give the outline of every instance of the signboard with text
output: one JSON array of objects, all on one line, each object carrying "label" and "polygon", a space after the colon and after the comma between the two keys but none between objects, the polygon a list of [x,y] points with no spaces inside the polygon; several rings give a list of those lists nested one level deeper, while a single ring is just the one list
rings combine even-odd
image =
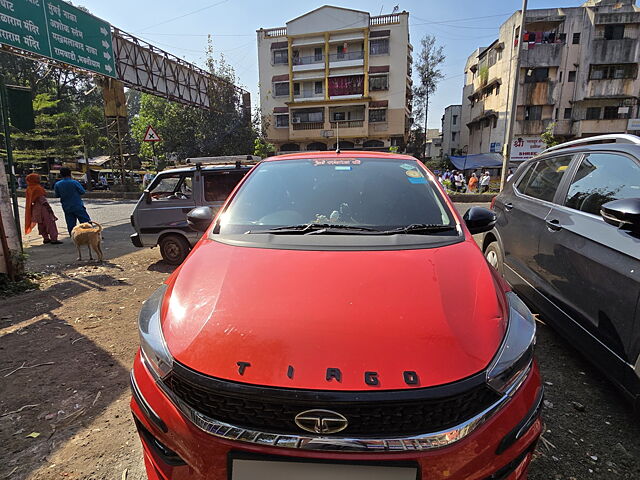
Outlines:
[{"label": "signboard with text", "polygon": [[100,74],[112,77],[116,77],[110,24],[61,0],[0,0],[0,43],[44,56]]},{"label": "signboard with text", "polygon": [[546,148],[545,144],[539,136],[520,136],[513,138],[511,148],[510,161],[519,162],[527,160],[541,153]]},{"label": "signboard with text", "polygon": [[632,131],[640,131],[640,119],[633,119],[633,118],[628,120],[627,130]]}]

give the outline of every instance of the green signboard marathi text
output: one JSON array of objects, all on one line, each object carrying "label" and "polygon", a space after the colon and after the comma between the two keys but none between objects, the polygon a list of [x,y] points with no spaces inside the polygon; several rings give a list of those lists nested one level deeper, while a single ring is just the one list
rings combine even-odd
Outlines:
[{"label": "green signboard marathi text", "polygon": [[5,44],[108,76],[115,77],[115,69],[110,24],[60,0],[0,0],[0,43]]}]

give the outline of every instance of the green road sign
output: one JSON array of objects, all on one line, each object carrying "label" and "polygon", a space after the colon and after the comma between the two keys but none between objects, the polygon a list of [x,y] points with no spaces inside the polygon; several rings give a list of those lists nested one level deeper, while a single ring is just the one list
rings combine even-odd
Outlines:
[{"label": "green road sign", "polygon": [[61,0],[0,0],[0,43],[41,55],[91,71],[112,77],[116,76],[110,24],[79,9]]}]

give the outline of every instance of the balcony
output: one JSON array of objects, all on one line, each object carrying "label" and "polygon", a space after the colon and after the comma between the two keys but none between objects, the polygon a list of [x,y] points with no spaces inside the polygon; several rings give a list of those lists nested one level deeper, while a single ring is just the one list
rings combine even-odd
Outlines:
[{"label": "balcony", "polygon": [[546,79],[548,81],[525,83],[520,86],[519,99],[519,104],[532,105],[551,105],[555,103],[554,97],[554,93],[557,82]]},{"label": "balcony", "polygon": [[346,52],[330,54],[329,57],[329,61],[330,67],[335,68],[351,67],[364,66],[364,51],[353,51],[351,52]]},{"label": "balcony", "polygon": [[332,129],[338,128],[343,129],[356,128],[360,128],[364,126],[364,118],[359,120],[333,121],[330,124]]},{"label": "balcony", "polygon": [[324,54],[320,55],[312,55],[292,58],[293,70],[295,72],[315,70],[319,70],[324,69]]},{"label": "balcony", "polygon": [[292,123],[292,129],[297,131],[302,130],[319,130],[323,128],[324,126],[324,122],[300,122],[298,123]]},{"label": "balcony", "polygon": [[536,44],[528,45],[528,49],[522,51],[521,67],[542,67],[561,66],[562,52],[565,45],[564,43],[544,43],[542,44]]},{"label": "balcony", "polygon": [[574,122],[573,127],[573,134],[580,137],[586,135],[590,135],[614,133],[624,133],[627,128],[628,119],[614,119],[608,120],[602,119],[604,120],[579,120]]},{"label": "balcony", "polygon": [[591,43],[591,53],[589,57],[591,63],[596,64],[636,63],[638,56],[638,40],[634,38],[625,38],[613,40],[607,40],[601,37],[595,37]]},{"label": "balcony", "polygon": [[543,120],[517,120],[516,122],[515,135],[539,135],[543,133],[546,129],[551,122],[552,124],[552,119],[547,119]]},{"label": "balcony", "polygon": [[633,97],[637,95],[635,88],[636,78],[627,78],[625,79],[602,79],[600,80],[590,79],[588,83],[585,98],[608,98]]}]

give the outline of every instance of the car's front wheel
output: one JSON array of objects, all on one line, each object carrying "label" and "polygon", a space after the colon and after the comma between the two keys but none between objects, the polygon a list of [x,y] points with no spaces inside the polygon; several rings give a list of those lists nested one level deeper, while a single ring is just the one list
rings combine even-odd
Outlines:
[{"label": "car's front wheel", "polygon": [[178,234],[170,234],[162,237],[159,242],[159,245],[162,258],[170,265],[180,265],[190,251],[190,244],[184,237]]},{"label": "car's front wheel", "polygon": [[492,266],[502,275],[504,270],[503,263],[503,253],[498,242],[494,241],[487,246],[484,252],[485,257],[488,263]]}]

